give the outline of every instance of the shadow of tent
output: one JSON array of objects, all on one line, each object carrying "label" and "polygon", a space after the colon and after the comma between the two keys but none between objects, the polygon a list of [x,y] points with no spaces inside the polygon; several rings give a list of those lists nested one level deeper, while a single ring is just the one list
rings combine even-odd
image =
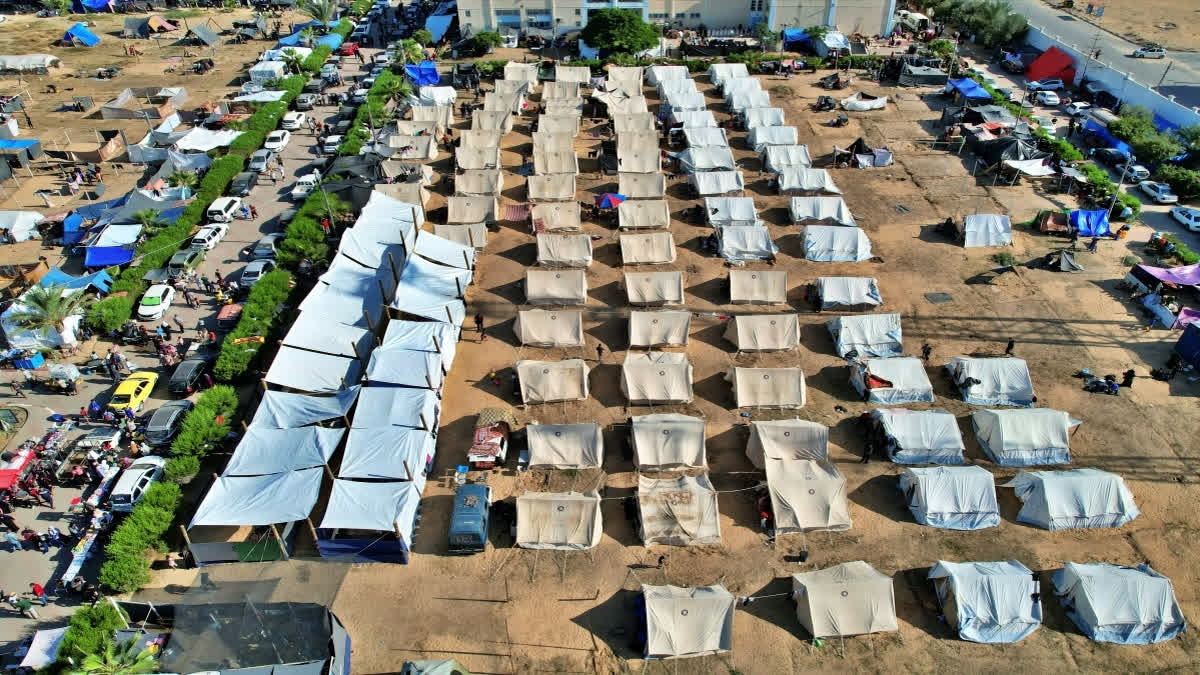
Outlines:
[{"label": "shadow of tent", "polygon": [[906,504],[905,496],[898,488],[898,477],[890,474],[873,477],[864,482],[847,495],[850,500],[860,506],[898,523],[913,523],[914,519]]},{"label": "shadow of tent", "polygon": [[695,397],[704,399],[722,408],[733,406],[732,387],[725,379],[723,371],[693,383],[693,392]]},{"label": "shadow of tent", "polygon": [[809,350],[816,353],[827,354],[836,356],[836,352],[832,337],[827,326],[828,321],[835,319],[839,315],[824,313],[826,317],[817,323],[801,323],[801,343]]},{"label": "shadow of tent", "polygon": [[632,498],[636,510],[636,487],[620,487],[606,486],[603,491],[604,500],[601,504],[604,534],[612,538],[622,546],[642,546],[642,541],[636,527],[636,523],[633,518],[627,517],[625,499]]},{"label": "shadow of tent", "polygon": [[893,576],[893,586],[897,618],[937,639],[958,639],[957,626],[952,626],[940,618],[941,613],[934,584],[927,578],[931,567],[897,570]]},{"label": "shadow of tent", "polygon": [[622,372],[621,366],[614,364],[600,364],[591,366],[591,371],[589,375],[589,392],[591,397],[605,407],[623,407],[626,403],[625,394],[621,392],[620,387]]},{"label": "shadow of tent", "polygon": [[590,632],[593,636],[606,644],[616,657],[623,659],[638,659],[644,655],[645,633],[646,629],[644,608],[639,612],[641,591],[620,589],[607,599],[583,613],[571,619],[573,623]]},{"label": "shadow of tent", "polygon": [[[728,277],[725,275],[685,287],[686,292],[711,304],[721,306],[729,303],[729,284]],[[698,238],[691,240],[698,243]]]},{"label": "shadow of tent", "polygon": [[515,333],[515,329],[516,317],[485,327],[487,337],[491,339],[497,339],[506,343],[514,347],[521,347],[520,343]]},{"label": "shadow of tent", "polygon": [[524,304],[526,299],[524,285],[524,277],[520,279],[488,289],[487,292],[492,293],[506,300],[515,305],[520,305]]},{"label": "shadow of tent", "polygon": [[[774,241],[780,250],[780,254],[785,255],[800,260],[805,259],[804,242],[803,236],[801,232],[791,232],[774,237]],[[797,281],[789,278],[790,283],[794,283]]]},{"label": "shadow of tent", "polygon": [[537,264],[537,244],[533,242],[519,244],[495,255],[502,257],[507,258],[519,264],[529,267]]},{"label": "shadow of tent", "polygon": [[623,265],[621,250],[619,243],[601,243],[603,244],[593,246],[593,262],[616,269],[621,269]]},{"label": "shadow of tent", "polygon": [[700,330],[694,330],[690,336],[690,340],[696,340],[711,345],[724,352],[732,352],[735,348],[733,344],[725,340],[724,335],[727,327],[727,323],[722,321],[706,327]]},{"label": "shadow of tent", "polygon": [[[621,280],[602,285],[589,288],[589,297],[593,300],[597,301],[609,307],[615,308],[629,306],[628,297],[624,287],[624,282]],[[639,307],[636,309],[643,309]]]},{"label": "shadow of tent", "polygon": [[864,404],[863,398],[849,382],[849,366],[841,365],[835,366],[825,366],[815,373],[805,373],[806,385],[824,393],[835,399],[840,403],[847,405]]},{"label": "shadow of tent", "polygon": [[[616,352],[628,348],[628,319],[623,317],[598,320],[594,326],[585,329],[585,333],[604,345],[607,352]],[[586,348],[588,352],[594,354],[594,346]]]},{"label": "shadow of tent", "polygon": [[740,611],[785,630],[797,641],[811,641],[812,637],[802,626],[797,618],[795,602],[790,597],[793,586],[792,577],[774,578],[751,595],[755,600],[739,607]]}]

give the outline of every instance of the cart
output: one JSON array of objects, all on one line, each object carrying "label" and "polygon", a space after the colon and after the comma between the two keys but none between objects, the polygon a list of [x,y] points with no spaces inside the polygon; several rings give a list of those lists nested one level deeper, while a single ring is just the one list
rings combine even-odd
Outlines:
[{"label": "cart", "polygon": [[517,426],[517,421],[511,409],[495,407],[482,409],[477,417],[472,445],[468,451],[468,462],[472,470],[488,469],[503,465],[506,459],[512,432]]}]

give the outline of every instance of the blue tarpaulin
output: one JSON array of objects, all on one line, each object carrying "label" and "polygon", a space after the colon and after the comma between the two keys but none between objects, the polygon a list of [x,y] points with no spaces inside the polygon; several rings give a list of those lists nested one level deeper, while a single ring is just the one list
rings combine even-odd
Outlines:
[{"label": "blue tarpaulin", "polygon": [[1132,150],[1129,145],[1117,139],[1110,134],[1107,129],[1093,120],[1086,120],[1083,130],[1085,135],[1093,135],[1101,139],[1110,147],[1121,151],[1127,154],[1132,154]]},{"label": "blue tarpaulin", "polygon": [[74,13],[81,14],[91,11],[101,11],[109,9],[113,0],[73,0],[72,5],[72,10]]},{"label": "blue tarpaulin", "polygon": [[63,38],[64,42],[72,42],[77,41],[85,46],[90,47],[94,46],[100,43],[100,38],[92,32],[82,23],[76,23],[64,33]]},{"label": "blue tarpaulin", "polygon": [[806,33],[804,29],[798,28],[787,28],[782,31],[782,37],[785,45],[795,43],[805,44],[811,42],[811,37]]},{"label": "blue tarpaulin", "polygon": [[66,273],[57,267],[52,267],[38,283],[43,287],[48,287],[59,285],[65,286],[68,290],[83,289],[93,286],[103,293],[107,293],[113,280],[111,276],[105,271],[101,270],[94,273],[81,276],[74,276]]},{"label": "blue tarpaulin", "polygon": [[992,100],[991,96],[982,86],[972,79],[968,78],[948,80],[944,91],[949,92],[952,90],[959,92],[963,97],[969,100]]},{"label": "blue tarpaulin", "polygon": [[39,140],[4,139],[0,139],[0,149],[26,149],[39,143]]},{"label": "blue tarpaulin", "polygon": [[278,42],[277,48],[300,46],[301,40],[301,34],[298,32],[287,36],[281,37]]},{"label": "blue tarpaulin", "polygon": [[415,86],[422,86],[437,85],[440,81],[440,76],[433,61],[423,61],[419,64],[409,64],[405,66],[406,73]]},{"label": "blue tarpaulin", "polygon": [[1081,236],[1106,236],[1110,234],[1109,223],[1109,212],[1105,210],[1086,211],[1082,210],[1070,211],[1069,218],[1070,225],[1075,228]]},{"label": "blue tarpaulin", "polygon": [[424,28],[429,30],[435,43],[440,41],[448,30],[455,15],[435,15],[427,17]]},{"label": "blue tarpaulin", "polygon": [[1193,323],[1187,325],[1184,329],[1183,333],[1176,344],[1174,350],[1183,360],[1200,370],[1200,324]]},{"label": "blue tarpaulin", "polygon": [[100,217],[104,211],[124,205],[131,193],[127,193],[119,197],[111,200],[83,205],[76,208],[73,215],[77,215],[86,220],[94,220]]},{"label": "blue tarpaulin", "polygon": [[86,228],[83,227],[83,216],[76,212],[66,217],[63,222],[63,227],[64,235],[63,240],[66,245],[76,244],[83,239],[86,233]]},{"label": "blue tarpaulin", "polygon": [[333,50],[335,50],[340,47],[343,41],[343,37],[339,34],[335,33],[331,33],[321,37],[315,41],[316,46],[326,46]]},{"label": "blue tarpaulin", "polygon": [[108,247],[87,247],[85,253],[84,266],[90,268],[124,264],[132,261],[134,254],[134,249],[121,246],[112,246]]},{"label": "blue tarpaulin", "polygon": [[1157,130],[1164,133],[1168,133],[1180,128],[1180,125],[1169,121],[1157,114],[1153,114],[1153,124]]}]

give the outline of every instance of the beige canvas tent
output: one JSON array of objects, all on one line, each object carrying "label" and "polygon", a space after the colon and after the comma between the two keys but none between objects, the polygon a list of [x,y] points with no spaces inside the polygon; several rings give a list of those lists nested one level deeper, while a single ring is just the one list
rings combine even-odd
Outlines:
[{"label": "beige canvas tent", "polygon": [[430,195],[428,189],[420,182],[406,183],[378,183],[374,185],[373,189],[399,201],[411,204],[420,204],[423,208],[427,204]]},{"label": "beige canvas tent", "polygon": [[499,195],[503,189],[503,175],[500,169],[465,170],[454,179],[455,194],[462,195]]},{"label": "beige canvas tent", "polygon": [[603,441],[601,426],[593,423],[552,425],[531,423],[526,426],[530,467],[569,469],[599,468],[603,461]]},{"label": "beige canvas tent", "polygon": [[765,315],[745,315],[735,316],[728,322],[724,338],[734,344],[738,351],[781,351],[799,347],[800,330],[797,314],[767,314]]},{"label": "beige canvas tent", "polygon": [[455,161],[459,170],[471,170],[496,169],[501,167],[499,147],[487,148],[472,148],[461,146],[455,150]]},{"label": "beige canvas tent", "polygon": [[641,229],[668,228],[670,224],[670,218],[669,203],[664,199],[647,199],[645,200],[627,200],[618,205],[618,224],[620,229]]},{"label": "beige canvas tent", "polygon": [[703,419],[679,414],[666,413],[631,417],[631,435],[638,470],[653,470],[683,468],[703,468],[707,466],[706,451],[705,423]]},{"label": "beige canvas tent", "polygon": [[567,134],[574,136],[578,134],[578,130],[580,118],[574,115],[557,115],[541,114],[538,118],[537,132],[542,133]]},{"label": "beige canvas tent", "polygon": [[495,111],[475,110],[472,115],[472,130],[497,131],[504,133],[512,132],[513,122],[513,115],[505,111]]},{"label": "beige canvas tent", "polygon": [[416,136],[417,135],[438,135],[441,130],[439,126],[435,121],[396,120],[392,126],[384,128],[384,135]]},{"label": "beige canvas tent", "polygon": [[683,273],[679,271],[665,271],[663,272],[628,272],[624,274],[624,281],[629,303],[635,305],[678,305],[683,303],[684,286]]},{"label": "beige canvas tent", "polygon": [[750,426],[750,436],[746,448],[746,455],[757,469],[765,469],[765,458],[778,458],[824,460],[828,458],[828,426],[796,418],[794,419],[767,421],[751,421]]},{"label": "beige canvas tent", "polygon": [[539,64],[535,63],[523,63],[511,61],[504,66],[504,80],[513,81],[519,81],[533,88],[537,86],[539,81],[538,72],[539,68]]},{"label": "beige canvas tent", "polygon": [[530,176],[527,179],[528,199],[535,201],[550,201],[571,200],[575,199],[576,185],[576,174],[547,174]]},{"label": "beige canvas tent", "polygon": [[[393,183],[375,183],[375,189],[385,186],[416,184],[426,188],[434,182],[434,168],[427,163],[417,160],[384,159],[379,164],[379,172],[382,178],[391,179]],[[427,192],[423,199],[428,199]]]},{"label": "beige canvas tent", "polygon": [[581,347],[585,344],[581,311],[575,310],[533,310],[520,310],[514,325],[514,330],[518,339],[522,345],[542,347]]},{"label": "beige canvas tent", "polygon": [[413,160],[431,160],[437,157],[438,149],[435,138],[430,136],[411,136],[389,135],[383,142],[376,146],[376,151],[392,159]]},{"label": "beige canvas tent", "polygon": [[536,80],[532,83],[523,78],[506,78],[502,79],[498,79],[494,81],[494,92],[501,95],[511,95],[516,94],[527,95],[531,93],[533,86],[536,86]]},{"label": "beige canvas tent", "polygon": [[544,131],[537,131],[532,134],[534,153],[543,152],[565,151],[574,152],[574,136],[569,133]]},{"label": "beige canvas tent", "polygon": [[630,82],[634,84],[639,88],[643,85],[644,68],[640,66],[616,66],[610,64],[606,66],[607,79],[610,83],[614,81],[626,82]]},{"label": "beige canvas tent", "polygon": [[531,224],[533,233],[572,231],[577,231],[581,229],[580,205],[577,201],[534,204],[531,210]]},{"label": "beige canvas tent", "polygon": [[690,328],[691,312],[678,310],[634,311],[630,313],[630,347],[651,347],[667,345],[682,346],[687,344]]},{"label": "beige canvas tent", "polygon": [[588,367],[582,359],[569,359],[555,362],[525,360],[517,362],[516,367],[523,404],[528,405],[564,401],[585,400],[588,396]]},{"label": "beige canvas tent", "polygon": [[653,264],[667,264],[675,261],[676,257],[675,245],[672,236],[669,232],[653,232],[640,234],[626,234],[620,235],[619,240],[623,265]]},{"label": "beige canvas tent", "polygon": [[447,199],[447,222],[451,224],[469,223],[490,223],[495,222],[499,209],[498,200],[494,197],[470,196],[452,196]]},{"label": "beige canvas tent", "polygon": [[488,233],[485,223],[473,223],[471,224],[434,224],[434,234],[441,237],[465,246],[470,246],[477,249],[482,249],[486,247]]},{"label": "beige canvas tent", "polygon": [[643,151],[649,149],[657,149],[659,142],[659,136],[657,132],[648,130],[630,130],[622,133],[617,136],[617,148],[618,156],[625,152]]},{"label": "beige canvas tent", "polygon": [[661,199],[665,196],[666,184],[666,176],[660,173],[642,173],[618,172],[618,187],[619,193],[625,195],[629,200],[648,199]]},{"label": "beige canvas tent", "polygon": [[591,72],[589,67],[585,66],[574,66],[556,65],[555,70],[555,83],[579,83],[585,85],[591,83]]},{"label": "beige canvas tent", "polygon": [[542,101],[569,99],[578,99],[581,95],[581,87],[579,82],[558,81],[544,82],[542,93]]},{"label": "beige canvas tent", "polygon": [[730,270],[729,275],[731,302],[735,304],[786,304],[787,284],[787,271],[737,270]]},{"label": "beige canvas tent", "polygon": [[601,501],[598,493],[555,493],[527,492],[516,498],[517,522],[516,544],[520,547],[531,549],[566,550],[585,550],[598,546],[602,534]]},{"label": "beige canvas tent", "polygon": [[468,129],[460,132],[461,146],[475,148],[496,148],[500,147],[502,135],[498,130],[480,130]]},{"label": "beige canvas tent", "polygon": [[488,111],[503,111],[515,113],[520,113],[524,106],[525,102],[525,98],[523,94],[519,93],[512,93],[506,94],[493,91],[485,94],[483,106],[483,110]]},{"label": "beige canvas tent", "polygon": [[586,305],[588,289],[584,270],[526,270],[525,287],[528,305]]},{"label": "beige canvas tent", "polygon": [[593,93],[592,97],[606,104],[608,115],[646,113],[648,109],[645,97],[639,94],[628,95],[624,92],[603,92],[599,93]]},{"label": "beige canvas tent", "polygon": [[892,578],[879,572],[863,561],[854,561],[817,571],[793,574],[793,597],[797,604],[797,617],[805,629],[815,638],[840,637],[898,630]]},{"label": "beige canvas tent", "polygon": [[645,112],[638,113],[619,113],[611,115],[613,122],[614,132],[619,135],[623,133],[637,131],[655,131],[655,117],[653,113]]},{"label": "beige canvas tent", "polygon": [[626,148],[618,148],[618,170],[623,172],[640,173],[652,173],[661,171],[661,154],[656,146],[644,146],[636,149]]},{"label": "beige canvas tent", "polygon": [[429,106],[419,105],[411,107],[412,115],[412,121],[417,122],[432,122],[436,124],[438,129],[444,129],[448,128],[454,124],[453,111],[453,107],[449,105],[431,105]]},{"label": "beige canvas tent", "polygon": [[775,533],[779,535],[819,531],[844,531],[852,526],[847,500],[846,481],[835,465],[827,460],[797,459],[782,457],[767,457],[765,470],[772,503]]},{"label": "beige canvas tent", "polygon": [[750,407],[784,409],[800,408],[806,404],[806,388],[803,372],[798,368],[745,368],[737,367],[725,376],[733,385],[735,407]]},{"label": "beige canvas tent", "polygon": [[579,174],[578,159],[572,149],[550,151],[546,150],[536,150],[533,154],[535,173],[540,175],[547,174]]},{"label": "beige canvas tent", "polygon": [[590,236],[583,234],[537,234],[537,264],[546,267],[588,267],[592,261],[592,245]]},{"label": "beige canvas tent", "polygon": [[638,479],[638,498],[642,539],[646,546],[659,545],[689,546],[694,545],[717,544],[721,541],[717,495],[706,473],[696,477],[683,476],[671,479],[653,479],[641,474]]},{"label": "beige canvas tent", "polygon": [[577,118],[582,117],[583,107],[583,99],[559,99],[555,100],[544,101],[541,108],[542,114],[549,116],[569,116]]},{"label": "beige canvas tent", "polygon": [[647,405],[681,403],[690,402],[693,398],[692,380],[693,372],[685,354],[660,352],[637,353],[628,352],[623,364],[621,389],[630,405]]},{"label": "beige canvas tent", "polygon": [[697,587],[661,586],[642,585],[642,590],[645,608],[646,640],[644,657],[648,660],[696,657],[729,651],[732,647],[732,627],[737,600],[721,585]]}]

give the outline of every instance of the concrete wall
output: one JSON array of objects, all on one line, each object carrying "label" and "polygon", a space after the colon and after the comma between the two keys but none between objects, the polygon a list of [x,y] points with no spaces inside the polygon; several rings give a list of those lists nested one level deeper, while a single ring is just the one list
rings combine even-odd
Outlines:
[{"label": "concrete wall", "polygon": [[1087,58],[1083,49],[1065,43],[1058,37],[1031,26],[1026,38],[1027,43],[1042,51],[1054,45],[1073,57],[1077,74],[1076,84],[1085,79],[1098,82],[1123,102],[1145,106],[1167,121],[1183,126],[1200,124],[1200,112],[1175,102],[1151,89],[1149,85],[1155,83],[1140,83],[1127,74],[1112,67],[1111,63]]}]

